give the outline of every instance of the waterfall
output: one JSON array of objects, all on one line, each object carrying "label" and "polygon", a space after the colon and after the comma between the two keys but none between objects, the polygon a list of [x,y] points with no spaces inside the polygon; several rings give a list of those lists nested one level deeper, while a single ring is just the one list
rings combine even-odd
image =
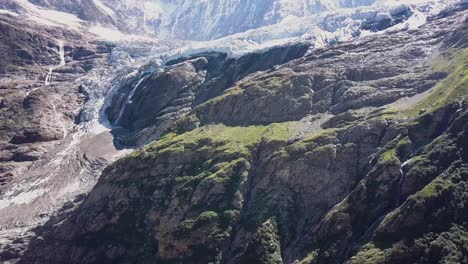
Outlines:
[{"label": "waterfall", "polygon": [[148,76],[141,76],[140,79],[133,88],[129,94],[123,105],[122,105],[118,115],[114,123],[115,125],[119,125],[118,124],[123,115],[125,111],[124,111],[127,105],[132,103],[132,98],[135,92],[140,85],[147,77]]},{"label": "waterfall", "polygon": [[404,171],[404,167],[411,163],[412,159],[409,159],[401,164],[400,167],[399,171],[400,173],[400,177],[398,189],[396,199],[396,203],[395,207],[398,207],[400,203],[400,198],[405,180],[406,179],[406,175]]},{"label": "waterfall", "polygon": [[50,67],[47,75],[45,81],[45,85],[49,85],[52,81],[52,74],[54,70],[65,65],[66,65],[65,58],[64,44],[63,43],[61,40],[58,40],[59,49],[59,53],[60,61],[59,65],[52,67]]}]

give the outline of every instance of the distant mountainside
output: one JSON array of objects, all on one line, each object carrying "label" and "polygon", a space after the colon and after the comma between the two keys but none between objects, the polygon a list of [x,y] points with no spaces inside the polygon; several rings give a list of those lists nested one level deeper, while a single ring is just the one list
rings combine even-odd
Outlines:
[{"label": "distant mountainside", "polygon": [[[85,21],[96,22],[106,25],[112,25],[124,31],[141,34],[145,33],[174,38],[196,40],[208,40],[218,38],[268,25],[276,24],[289,17],[304,17],[330,10],[341,8],[351,8],[372,5],[377,0],[343,0],[337,1],[323,0],[319,1],[315,0],[298,1],[294,0],[275,0],[271,1],[257,0],[220,0],[208,1],[186,0],[147,0],[141,1],[121,0],[29,0],[32,4],[54,10],[70,13]],[[7,0],[0,4],[0,8],[19,9],[24,6],[27,0]]]},{"label": "distant mountainside", "polygon": [[231,264],[329,264],[468,263],[468,0],[387,0],[367,1],[271,0],[150,0],[0,0],[0,199],[0,264],[54,263]]},{"label": "distant mountainside", "polygon": [[237,59],[227,58],[225,53],[206,52],[169,61],[160,67],[145,66],[129,78],[118,83],[103,109],[113,126],[112,135],[118,148],[135,145],[144,146],[107,167],[89,194],[78,202],[71,203],[38,229],[19,263],[124,263],[239,264],[250,263],[273,264],[324,264],[467,263],[468,229],[468,98],[467,5],[457,5],[427,18],[427,22],[416,28],[403,27],[313,50],[305,54],[307,46],[294,45],[246,55]]},{"label": "distant mountainside", "polygon": [[326,1],[308,0],[304,1],[290,0],[274,0],[270,1],[258,0],[219,0],[213,1],[179,0],[173,1],[169,0],[151,1],[126,1],[104,0],[105,3],[125,19],[129,19],[135,28],[145,28],[149,31],[153,31],[158,35],[171,36],[182,39],[201,40],[213,39],[264,26],[278,23],[285,18],[290,16],[303,17],[329,10],[346,7],[358,7],[372,4],[375,0],[355,0]]}]

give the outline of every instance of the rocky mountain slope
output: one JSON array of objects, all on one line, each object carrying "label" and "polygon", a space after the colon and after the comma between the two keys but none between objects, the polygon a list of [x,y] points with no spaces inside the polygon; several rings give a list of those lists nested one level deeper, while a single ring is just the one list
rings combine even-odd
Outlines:
[{"label": "rocky mountain slope", "polygon": [[[0,45],[3,57],[0,66],[0,213],[0,263],[10,258],[10,252],[22,251],[27,244],[17,243],[11,247],[11,241],[27,239],[30,227],[46,220],[48,215],[57,206],[61,207],[63,203],[91,186],[96,172],[112,160],[112,148],[90,150],[86,145],[93,141],[92,136],[80,146],[71,146],[77,131],[75,125],[80,118],[81,111],[90,99],[86,95],[82,77],[90,73],[93,69],[104,65],[113,46],[95,40],[93,36],[61,28],[47,28],[32,24],[26,27],[12,15],[0,15]],[[100,140],[106,139],[105,135],[101,135]],[[67,149],[73,149],[74,153],[67,152]]]},{"label": "rocky mountain slope", "polygon": [[143,144],[150,140],[157,139],[107,167],[90,193],[82,200],[66,205],[45,224],[35,229],[32,239],[19,263],[462,263],[468,262],[467,182],[468,178],[468,77],[468,4],[461,2],[431,17],[418,28],[404,27],[314,50],[303,56],[303,46],[292,46],[229,60],[219,53],[204,53],[158,65],[149,64],[120,83],[104,108],[115,127],[113,132],[119,144]]},{"label": "rocky mountain slope", "polygon": [[126,1],[104,0],[105,4],[116,11],[117,16],[121,16],[132,20],[133,27],[139,30],[145,29],[158,35],[173,36],[180,39],[205,40],[215,39],[244,31],[278,23],[286,18],[295,17],[305,17],[325,11],[334,10],[340,8],[350,8],[371,5],[376,0],[362,0],[354,1],[346,0],[334,1],[322,0],[318,1],[314,0],[299,1],[283,0],[266,1],[258,0],[242,0],[194,1],[171,1],[167,0],[153,1]]},{"label": "rocky mountain slope", "polygon": [[113,97],[106,111],[108,117],[114,128],[112,132],[120,144],[130,146],[140,146],[146,144],[159,137],[181,117],[197,106],[206,101],[222,94],[224,90],[230,87],[238,80],[254,72],[269,69],[274,66],[303,56],[308,49],[310,45],[306,44],[299,44],[291,46],[273,48],[265,52],[248,54],[238,59],[228,58],[225,53],[219,53],[215,52],[191,56],[177,60],[166,62],[169,67],[152,72],[146,72],[125,83]]},{"label": "rocky mountain slope", "polygon": [[[27,247],[32,228],[43,223],[67,202],[80,201],[82,195],[88,193],[95,183],[102,169],[124,153],[116,150],[109,130],[99,122],[101,108],[105,95],[111,88],[113,83],[133,72],[141,64],[153,59],[153,54],[168,50],[168,46],[162,41],[156,40],[148,42],[127,44],[104,41],[89,33],[55,25],[48,25],[27,21],[28,27],[15,13],[0,13],[0,48],[3,56],[0,65],[0,262],[17,258]],[[170,46],[177,47],[177,43]]]},{"label": "rocky mountain slope", "polygon": [[[69,132],[75,122],[75,118],[79,113],[80,106],[85,100],[79,89],[78,83],[73,83],[75,79],[101,63],[111,49],[103,43],[93,43],[84,36],[70,31],[56,29],[52,30],[32,26],[26,30],[14,17],[4,16],[0,18],[1,36],[3,40],[0,44],[4,54],[0,67],[1,77],[1,141],[6,143],[2,143],[1,159],[2,163],[2,183],[6,182],[8,177],[14,177],[16,164],[25,163],[38,160],[53,147],[57,141],[63,139]],[[59,41],[64,41],[64,59],[67,63],[58,68],[51,74],[50,85],[45,85],[47,69],[60,63],[59,52]]]},{"label": "rocky mountain slope", "polygon": [[[201,40],[215,39],[244,31],[278,23],[286,18],[295,17],[305,17],[325,11],[371,5],[376,0],[345,0],[335,1],[323,0],[319,1],[315,0],[300,1],[286,0],[265,1],[261,0],[244,0],[190,1],[155,0],[136,1],[128,0],[81,0],[77,1],[63,0],[31,0],[31,4],[76,15],[81,20],[115,26],[122,30],[129,32],[148,33],[159,36],[167,36],[180,39]],[[6,0],[0,7],[18,11],[27,10],[24,0]]]}]

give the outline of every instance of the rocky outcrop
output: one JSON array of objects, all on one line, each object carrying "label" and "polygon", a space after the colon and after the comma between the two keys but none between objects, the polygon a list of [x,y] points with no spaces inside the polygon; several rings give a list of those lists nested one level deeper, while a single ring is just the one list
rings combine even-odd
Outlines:
[{"label": "rocky outcrop", "polygon": [[[245,81],[237,83],[235,87],[231,88],[222,96],[206,102],[193,110],[193,114],[204,124],[216,122],[246,125],[299,120],[305,115],[329,112],[336,114],[365,107],[380,107],[404,97],[409,97],[427,90],[434,86],[438,80],[445,78],[446,74],[432,71],[428,65],[424,63],[435,52],[436,46],[449,32],[441,25],[432,34],[416,33],[413,37],[406,32],[401,32],[389,35],[382,35],[377,38],[368,38],[330,48],[317,50],[308,56],[291,62],[265,74],[254,76]],[[421,39],[427,40],[424,44]]]},{"label": "rocky outcrop", "polygon": [[[210,2],[188,1],[188,2],[164,0],[155,3],[151,1],[138,1],[102,0],[98,1],[88,0],[31,0],[30,2],[40,6],[73,14],[88,22],[105,24],[115,26],[126,32],[142,34],[149,33],[162,37],[174,37],[178,39],[207,40],[220,38],[260,27],[279,23],[288,16],[301,17],[307,17],[321,12],[333,10],[339,8],[352,8],[371,5],[377,0],[347,0],[336,2],[309,0],[301,2],[276,0],[268,2],[261,0],[250,0],[246,2],[238,0],[221,0]],[[4,0],[0,6],[15,10],[15,0]]]},{"label": "rocky outcrop", "polygon": [[90,0],[69,1],[67,0],[31,0],[30,2],[36,5],[41,7],[65,12],[77,15],[80,19],[94,23],[98,23],[112,25],[119,25],[114,17],[99,6],[96,1]]},{"label": "rocky outcrop", "polygon": [[[219,263],[425,263],[429,261],[462,263],[466,261],[467,212],[465,206],[467,194],[466,183],[468,117],[466,75],[468,50],[455,48],[466,24],[466,9],[453,10],[445,16],[433,19],[420,29],[394,32],[317,50],[306,56],[267,71],[252,74],[237,82],[230,88],[200,104],[175,123],[173,129],[154,142],[109,166],[103,173],[93,190],[78,209],[65,212],[35,231],[39,237],[34,239],[20,263]],[[164,71],[151,74],[142,79],[141,85],[151,79],[173,89],[156,88],[166,95],[159,99],[164,104],[175,99],[181,88],[192,80],[202,88],[210,71],[199,71],[210,64],[210,58],[204,57],[177,62]],[[323,125],[319,130],[313,121],[320,120]],[[162,106],[153,101],[156,113]],[[322,121],[325,111],[331,117]]]},{"label": "rocky outcrop", "polygon": [[[56,41],[49,36],[41,34],[32,30],[26,29],[12,17],[4,15],[0,15],[0,35],[2,40],[0,42],[0,48],[5,55],[0,64],[0,74],[4,74],[8,72],[19,70],[20,67],[29,65],[42,64],[54,64],[56,61]],[[43,47],[38,50],[37,47]]]},{"label": "rocky outcrop", "polygon": [[383,13],[376,15],[373,19],[369,19],[364,22],[361,26],[362,29],[371,31],[376,32],[383,30],[403,22],[413,15],[413,11],[408,7],[404,6],[399,8],[388,14]]},{"label": "rocky outcrop", "polygon": [[[74,81],[95,66],[103,63],[110,49],[105,43],[91,42],[87,36],[75,32],[57,28],[45,28],[32,24],[27,28],[14,18],[6,15],[0,15],[0,48],[3,52],[3,58],[0,65],[0,185],[5,185],[18,175],[23,173],[33,162],[41,158],[53,148],[67,135],[73,126],[85,99],[78,86]],[[58,41],[63,40],[66,65],[56,69],[52,74],[50,86],[44,84],[48,68],[60,64]],[[93,57],[78,56],[80,50],[91,50],[95,53]]]},{"label": "rocky outcrop", "polygon": [[453,115],[453,120],[444,134],[433,141],[408,160],[403,167],[403,174],[396,188],[400,188],[396,201],[397,208],[377,221],[373,226],[374,232],[367,234],[368,238],[350,252],[358,252],[354,257],[350,259],[350,263],[392,263],[396,262],[423,263],[434,260],[458,263],[466,262],[466,223],[467,211],[462,204],[466,202],[466,170],[466,139],[467,127],[459,122],[465,123],[467,114],[466,105],[458,113]]},{"label": "rocky outcrop", "polygon": [[117,142],[123,145],[142,145],[158,138],[172,126],[174,122],[184,116],[198,105],[220,95],[228,88],[251,73],[268,70],[276,65],[284,63],[302,56],[307,50],[310,45],[304,44],[292,45],[294,46],[279,47],[265,52],[249,54],[237,59],[229,58],[223,53],[212,53],[200,54],[167,62],[165,68],[141,74],[138,78],[132,79],[123,85],[118,93],[113,96],[111,104],[106,110],[109,119],[116,127],[113,132],[117,139]]},{"label": "rocky outcrop", "polygon": [[[30,229],[44,222],[63,205],[69,210],[83,199],[76,196],[89,191],[95,182],[98,174],[114,157],[116,151],[112,143],[112,135],[97,131],[88,124],[84,124],[84,116],[99,95],[107,87],[94,87],[92,93],[88,92],[97,68],[105,67],[113,45],[95,40],[94,36],[62,28],[39,25],[29,21],[27,27],[19,17],[0,14],[0,47],[3,56],[0,67],[0,262],[16,262],[26,249],[33,234]],[[107,77],[101,69],[99,73],[100,80]],[[27,60],[22,54],[28,54],[31,60]]]},{"label": "rocky outcrop", "polygon": [[[115,96],[112,104],[120,104],[122,108],[110,108],[107,112],[109,116],[113,117],[114,123],[130,131],[140,131],[151,126],[155,126],[154,135],[147,135],[158,137],[171,125],[171,121],[182,115],[190,109],[190,104],[194,99],[196,89],[201,86],[205,78],[206,73],[200,70],[207,65],[207,60],[203,58],[191,60],[178,64],[164,72],[156,73],[143,77],[136,83],[131,84],[131,89],[127,97]],[[115,129],[113,134],[118,134],[119,130]]]}]

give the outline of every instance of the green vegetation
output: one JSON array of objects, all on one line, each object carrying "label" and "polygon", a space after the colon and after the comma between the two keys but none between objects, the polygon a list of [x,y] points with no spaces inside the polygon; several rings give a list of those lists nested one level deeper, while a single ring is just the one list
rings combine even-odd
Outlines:
[{"label": "green vegetation", "polygon": [[276,123],[264,126],[263,125],[243,127],[230,127],[220,124],[219,125],[205,126],[180,135],[173,133],[168,134],[145,149],[146,152],[170,151],[177,152],[184,151],[185,148],[201,143],[205,146],[215,145],[220,142],[223,142],[228,145],[230,149],[226,148],[225,151],[240,152],[244,152],[245,148],[261,141],[283,141],[288,140],[290,136],[289,128],[287,123]]},{"label": "green vegetation", "polygon": [[273,91],[283,89],[291,89],[292,85],[291,79],[289,77],[285,76],[274,76],[272,77],[266,78],[257,83],[255,83],[251,86],[246,86],[249,87],[249,88],[253,86],[262,89],[272,90]]},{"label": "green vegetation", "polygon": [[260,226],[250,241],[246,251],[241,259],[240,263],[248,263],[271,264],[282,264],[281,249],[280,240],[278,234],[278,230],[276,220],[273,218],[268,220]]},{"label": "green vegetation", "polygon": [[[193,259],[210,259],[218,254],[221,246],[229,236],[233,226],[239,219],[243,185],[247,181],[253,149],[255,145],[267,142],[285,142],[289,140],[290,132],[288,123],[282,123],[265,126],[231,127],[223,125],[213,125],[201,127],[183,134],[169,133],[146,147],[132,153],[108,168],[109,174],[106,178],[117,182],[121,188],[131,188],[136,184],[140,193],[146,193],[143,200],[136,200],[136,204],[132,206],[132,210],[147,211],[141,207],[157,207],[157,212],[180,215],[179,222],[168,225],[164,247],[172,248],[183,240],[194,256],[181,256]],[[128,218],[127,222],[131,223],[135,220]],[[159,194],[153,198],[155,192]],[[177,212],[176,207],[181,211]],[[183,208],[178,207],[182,204]]]},{"label": "green vegetation", "polygon": [[304,155],[308,152],[312,151],[317,154],[321,151],[325,151],[330,150],[330,147],[333,147],[333,143],[336,143],[337,131],[336,129],[328,129],[323,132],[300,141],[293,144],[287,146],[280,151],[282,155],[289,156],[293,156]]},{"label": "green vegetation", "polygon": [[238,86],[234,86],[234,87],[228,89],[224,91],[224,93],[216,97],[209,100],[198,106],[199,107],[203,107],[207,105],[214,104],[224,100],[229,97],[232,96],[240,95],[243,93],[243,89]]},{"label": "green vegetation", "polygon": [[[414,194],[408,197],[404,203],[386,216],[377,229],[372,240],[360,249],[350,262],[355,264],[366,263],[463,263],[468,242],[468,233],[466,229],[468,194],[468,168],[460,155],[465,151],[466,128],[457,135],[449,133],[442,135],[419,151],[417,156],[413,157],[408,165],[409,170],[406,174],[405,190]],[[408,145],[407,139],[403,138],[395,145],[397,150]],[[383,156],[390,160],[394,154],[391,150],[387,150]]]},{"label": "green vegetation", "polygon": [[[467,190],[468,173],[461,157],[466,140],[461,131],[434,136],[432,131],[412,128],[406,123],[397,124],[376,119],[415,118],[410,120],[424,126],[420,112],[424,109],[429,113],[466,95],[467,51],[461,50],[441,55],[434,66],[434,71],[451,72],[449,76],[438,84],[430,95],[416,106],[401,113],[380,112],[368,119],[364,117],[344,124],[351,126],[365,125],[369,130],[357,129],[345,134],[346,127],[325,130],[321,133],[288,145],[293,133],[293,122],[242,127],[219,125],[194,126],[199,120],[194,114],[179,120],[180,127],[143,149],[134,152],[124,159],[125,173],[114,173],[114,177],[142,177],[121,184],[141,184],[136,189],[145,195],[133,199],[138,203],[146,198],[145,203],[128,206],[129,216],[136,215],[131,210],[145,212],[154,209],[158,222],[163,214],[173,217],[164,219],[166,239],[159,242],[175,251],[182,247],[181,256],[189,261],[215,259],[221,263],[221,251],[235,228],[240,226],[245,244],[235,246],[241,263],[282,263],[281,242],[292,243],[295,221],[310,224],[311,228],[308,244],[302,246],[311,251],[300,263],[321,263],[342,262],[352,246],[363,245],[350,263],[413,263],[414,258],[435,256],[437,260],[443,259],[443,249],[452,248],[454,253],[465,245]],[[213,103],[230,96],[279,92],[292,86],[290,79],[279,77],[272,77],[227,90],[224,94],[208,102]],[[327,197],[322,207],[317,204],[318,219],[304,219],[310,212],[301,211],[307,204],[302,196],[315,198],[314,187],[320,188],[319,184],[333,184],[335,175],[347,182],[345,187],[337,186],[346,198]],[[262,143],[278,143],[265,146],[270,153],[261,152],[260,158],[269,157],[262,163],[257,161],[254,151]],[[308,171],[319,169],[323,167],[325,178],[307,179]],[[390,137],[397,137],[383,147],[375,142],[385,142]],[[332,167],[327,164],[342,161],[344,165]],[[368,162],[376,152],[377,162]],[[168,219],[177,219],[178,223],[168,223]],[[305,255],[305,248],[299,248],[298,252]],[[412,158],[403,168],[401,163]],[[131,216],[125,220],[133,225]],[[450,241],[449,248],[441,242]],[[262,166],[267,163],[276,165],[272,167]],[[285,244],[286,249],[295,244]]]},{"label": "green vegetation", "polygon": [[[451,103],[462,101],[468,94],[468,48],[453,50],[447,50],[432,60],[431,69],[432,73],[448,73],[447,77],[437,83],[432,89],[428,95],[415,105],[408,107],[389,108],[381,112],[378,116],[374,117],[380,119],[391,119],[404,120],[409,126],[411,121],[422,115],[426,117]],[[426,122],[427,127],[434,123],[428,117],[427,119],[419,119],[419,122]]]},{"label": "green vegetation", "polygon": [[217,222],[219,218],[217,213],[213,211],[204,211],[206,212],[202,212],[199,216],[194,219],[189,219],[182,222],[178,225],[178,235],[180,236],[189,235],[192,230],[211,223],[215,223]]},{"label": "green vegetation", "polygon": [[220,218],[220,223],[222,227],[226,227],[235,224],[239,219],[240,215],[240,211],[236,210],[227,210],[223,212]]},{"label": "green vegetation", "polygon": [[399,138],[387,144],[386,149],[381,155],[379,161],[380,165],[398,165],[404,160],[411,154],[411,149],[412,143],[408,136],[403,138]]},{"label": "green vegetation", "polygon": [[196,129],[199,125],[200,122],[196,115],[193,114],[182,117],[174,123],[173,130],[176,134],[182,134],[189,131]]},{"label": "green vegetation", "polygon": [[402,138],[398,138],[388,143],[383,153],[380,155],[379,162],[380,165],[400,165],[400,163],[407,159],[408,156],[410,156],[411,152],[412,143],[408,136]]},{"label": "green vegetation", "polygon": [[403,111],[400,115],[411,117],[414,117],[423,112],[430,113],[450,103],[458,101],[468,94],[468,48],[457,50],[450,50],[443,53],[433,60],[432,68],[436,72],[448,72],[449,74],[445,79],[438,83],[429,96],[410,109]]},{"label": "green vegetation", "polygon": [[419,199],[425,199],[436,196],[442,192],[443,190],[448,189],[451,185],[449,181],[447,181],[440,179],[436,179],[436,180],[427,185],[420,191],[415,194],[414,198]]},{"label": "green vegetation", "polygon": [[[313,91],[305,85],[300,84],[295,75],[283,72],[279,73],[276,72],[272,74],[260,75],[255,75],[240,82],[234,87],[196,107],[192,111],[200,121],[200,125],[214,124],[221,123],[232,126],[236,126],[263,125],[267,124],[300,120],[312,111],[312,99]],[[294,86],[293,83],[299,83]],[[291,131],[295,131],[292,127]]]},{"label": "green vegetation", "polygon": [[350,259],[349,263],[352,264],[360,264],[364,263],[375,264],[382,263],[385,258],[385,252],[375,247],[374,243],[370,243],[365,245],[364,245],[357,254]]},{"label": "green vegetation", "polygon": [[336,138],[338,129],[327,129],[321,133],[305,139],[303,141],[304,143],[317,142],[322,142],[326,141],[326,142],[335,140]]},{"label": "green vegetation", "polygon": [[390,165],[397,164],[400,162],[396,154],[396,150],[395,149],[391,149],[384,152],[379,161],[381,164]]},{"label": "green vegetation", "polygon": [[308,254],[305,258],[298,262],[300,263],[297,264],[309,264],[313,263],[313,262],[316,258],[318,255],[317,251],[315,250]]},{"label": "green vegetation", "polygon": [[395,149],[396,153],[395,153],[400,160],[404,160],[411,154],[412,150],[412,143],[408,136],[399,141]]},{"label": "green vegetation", "polygon": [[206,211],[202,213],[198,216],[198,217],[196,221],[198,223],[207,223],[215,221],[217,221],[218,217],[218,215],[216,212],[212,211]]}]

